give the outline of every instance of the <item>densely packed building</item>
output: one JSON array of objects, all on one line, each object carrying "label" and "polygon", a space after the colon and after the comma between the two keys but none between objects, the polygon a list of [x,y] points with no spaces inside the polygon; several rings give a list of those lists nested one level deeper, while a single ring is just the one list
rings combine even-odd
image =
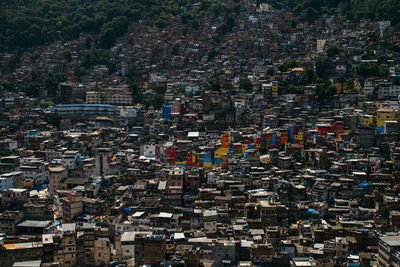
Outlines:
[{"label": "densely packed building", "polygon": [[[34,68],[39,73],[48,74],[57,70],[63,71],[69,80],[59,85],[57,95],[51,96],[42,90],[37,100],[20,93],[1,91],[0,111],[0,266],[322,266],[400,266],[400,143],[399,104],[400,80],[399,51],[390,51],[390,59],[371,60],[360,57],[360,50],[369,42],[368,33],[376,32],[383,41],[399,45],[399,31],[388,23],[365,21],[353,23],[325,15],[314,24],[287,25],[288,20],[297,20],[291,13],[249,3],[237,18],[237,27],[214,43],[216,26],[204,19],[197,30],[182,35],[180,19],[175,20],[163,30],[149,30],[145,23],[132,26],[130,33],[119,39],[110,52],[118,67],[116,73],[110,74],[105,66],[96,66],[78,81],[72,70],[73,64],[61,59],[67,48],[76,59],[88,52],[82,38],[65,44],[42,47],[23,57],[17,70],[11,74],[16,81]],[[159,94],[164,97],[160,108],[138,104],[128,85],[128,73],[134,68],[142,70],[146,79],[141,89],[145,99]],[[318,58],[329,58],[328,79],[336,92],[317,97],[318,80],[298,84],[309,72],[318,72]],[[363,79],[350,75],[363,63],[370,63],[387,70],[383,75],[366,74]],[[375,51],[377,56],[387,56],[389,52],[378,46]],[[210,87],[210,81],[216,81],[227,86]],[[335,55],[329,55],[332,45],[340,48]],[[53,101],[49,108],[37,105],[46,101]],[[242,83],[244,79],[250,82],[248,91]],[[302,87],[300,92],[293,90],[292,84]],[[297,66],[288,66],[293,59]]]}]

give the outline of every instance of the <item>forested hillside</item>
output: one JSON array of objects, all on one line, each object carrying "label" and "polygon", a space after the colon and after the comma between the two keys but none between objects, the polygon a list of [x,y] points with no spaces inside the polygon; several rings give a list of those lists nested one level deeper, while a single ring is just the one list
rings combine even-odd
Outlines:
[{"label": "forested hillside", "polygon": [[[181,15],[182,21],[187,21],[190,26],[196,26],[195,18],[199,16],[216,17],[220,15],[233,14],[238,11],[240,4],[244,4],[243,0],[224,1],[210,0],[130,0],[123,1],[101,0],[1,0],[0,5],[0,52],[10,51],[20,48],[27,48],[58,40],[66,41],[78,38],[80,34],[87,33],[97,37],[98,46],[108,49],[114,42],[115,38],[124,34],[130,24],[136,22],[144,17],[148,17],[152,19],[156,27],[164,27],[171,16]],[[253,0],[259,2],[266,2],[277,8],[290,10],[299,15],[305,20],[312,22],[316,18],[323,13],[334,14],[344,18],[356,20],[364,17],[376,20],[391,20],[394,25],[400,24],[400,1],[396,0]]]},{"label": "forested hillside", "polygon": [[[221,1],[209,0],[194,1],[188,0],[134,0],[122,1],[100,0],[0,0],[0,52],[9,51],[19,48],[27,48],[58,40],[66,41],[78,38],[81,33],[88,33],[96,36],[100,47],[107,48],[111,46],[116,37],[123,35],[130,24],[136,22],[146,16],[152,19],[156,27],[164,27],[171,16],[182,15],[182,19],[188,19],[189,21],[198,15],[214,16],[231,11],[230,9],[222,6]],[[197,12],[192,11],[194,6],[198,8]],[[228,5],[232,7],[236,4]]]}]

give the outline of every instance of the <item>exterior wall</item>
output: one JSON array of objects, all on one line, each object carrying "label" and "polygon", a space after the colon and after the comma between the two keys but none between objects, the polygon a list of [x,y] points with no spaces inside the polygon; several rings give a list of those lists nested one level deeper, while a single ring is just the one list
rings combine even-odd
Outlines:
[{"label": "exterior wall", "polygon": [[144,264],[156,265],[159,264],[164,259],[165,255],[165,240],[162,238],[156,238],[148,237],[144,242]]},{"label": "exterior wall", "polygon": [[110,252],[109,241],[106,239],[96,239],[94,243],[95,248],[94,251],[94,255],[95,265],[106,265],[109,263],[110,259]]},{"label": "exterior wall", "polygon": [[89,91],[90,92],[86,92],[86,103],[89,104],[101,104],[101,97],[99,92]]},{"label": "exterior wall", "polygon": [[51,168],[49,169],[50,173],[49,186],[49,192],[53,194],[55,191],[61,189],[62,183],[61,185],[61,181],[67,178],[68,173],[66,168],[60,167],[58,168]]},{"label": "exterior wall", "polygon": [[14,181],[13,176],[7,176],[9,177],[1,176],[0,177],[0,190],[7,190],[14,187]]},{"label": "exterior wall", "polygon": [[218,267],[221,266],[225,266],[222,261],[226,261],[226,260],[231,262],[232,263],[227,266],[235,266],[236,256],[235,249],[235,245],[233,244],[218,244],[218,245],[212,247],[212,257],[214,261],[214,266]]},{"label": "exterior wall", "polygon": [[386,121],[395,121],[396,119],[396,114],[394,110],[392,109],[379,109],[377,112],[377,127],[384,127]]}]

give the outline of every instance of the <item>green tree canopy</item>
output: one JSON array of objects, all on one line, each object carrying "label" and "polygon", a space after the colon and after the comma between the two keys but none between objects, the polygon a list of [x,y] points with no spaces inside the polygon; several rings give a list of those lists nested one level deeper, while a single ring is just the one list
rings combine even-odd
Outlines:
[{"label": "green tree canopy", "polygon": [[239,88],[248,92],[250,92],[251,91],[253,86],[252,85],[251,81],[247,78],[240,78],[239,81]]},{"label": "green tree canopy", "polygon": [[339,53],[340,49],[338,47],[334,46],[329,46],[327,49],[327,53],[329,57],[330,57]]}]

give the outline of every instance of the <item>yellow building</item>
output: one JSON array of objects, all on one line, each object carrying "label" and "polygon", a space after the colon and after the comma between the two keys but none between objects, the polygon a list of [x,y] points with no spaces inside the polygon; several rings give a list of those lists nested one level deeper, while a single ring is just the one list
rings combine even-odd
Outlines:
[{"label": "yellow building", "polygon": [[212,162],[204,162],[203,165],[203,167],[207,168],[211,168],[212,166]]},{"label": "yellow building", "polygon": [[303,141],[304,133],[300,131],[295,135],[294,134],[294,139],[297,141]]},{"label": "yellow building", "polygon": [[278,97],[279,92],[279,88],[278,81],[274,80],[275,81],[271,81],[271,85],[272,85],[271,89],[272,93],[272,97],[274,98]]},{"label": "yellow building", "polygon": [[217,158],[221,158],[223,154],[224,155],[225,155],[229,153],[229,148],[223,148],[222,147],[218,148],[218,149],[214,151],[214,157]]},{"label": "yellow building", "polygon": [[365,114],[360,114],[359,117],[359,124],[363,126],[371,126],[375,123],[375,119],[373,115]]},{"label": "yellow building", "polygon": [[397,121],[397,113],[394,109],[390,108],[381,108],[377,110],[377,127],[384,127],[386,121]]}]

